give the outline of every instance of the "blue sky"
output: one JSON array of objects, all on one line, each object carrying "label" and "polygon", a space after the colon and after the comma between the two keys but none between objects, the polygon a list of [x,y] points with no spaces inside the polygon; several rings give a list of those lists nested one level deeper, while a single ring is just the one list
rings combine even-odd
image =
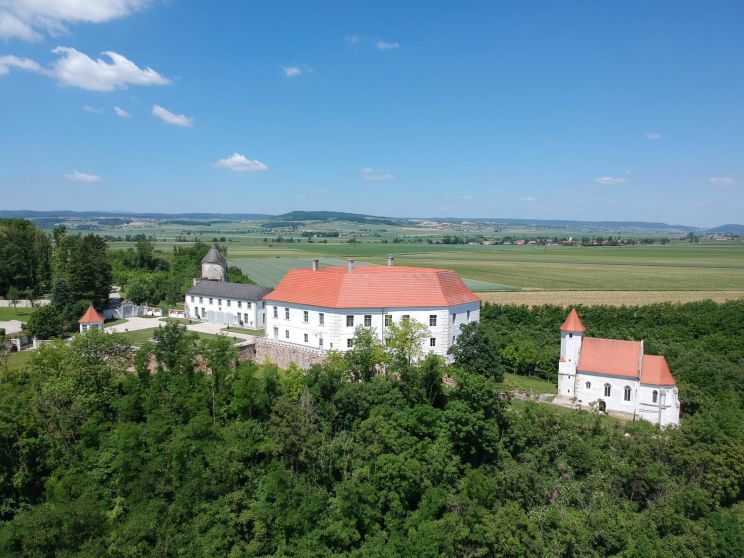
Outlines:
[{"label": "blue sky", "polygon": [[44,0],[0,0],[0,208],[195,212],[281,212],[299,209],[327,209],[397,216],[439,216],[643,220],[702,225],[744,221],[744,32],[743,2],[522,2],[250,1]]}]

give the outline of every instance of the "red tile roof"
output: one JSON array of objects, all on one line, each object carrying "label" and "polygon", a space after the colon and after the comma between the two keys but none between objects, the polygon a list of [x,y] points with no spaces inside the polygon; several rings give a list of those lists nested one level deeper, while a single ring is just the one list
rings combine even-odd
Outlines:
[{"label": "red tile roof", "polygon": [[97,311],[93,306],[89,306],[89,307],[84,314],[79,320],[79,323],[99,323],[104,321],[104,317],[99,313]]},{"label": "red tile roof", "polygon": [[297,269],[289,271],[276,288],[263,298],[268,301],[284,302],[331,308],[395,308],[418,307],[445,307],[480,301],[478,297],[472,293],[455,272],[447,270],[397,266],[358,266],[350,273],[345,266],[328,266],[315,271],[311,269]]},{"label": "red tile roof", "polygon": [[668,386],[677,385],[670,371],[665,357],[652,355],[644,355],[640,380],[642,384],[647,384],[661,386]]},{"label": "red tile roof", "polygon": [[639,378],[640,357],[642,349],[640,342],[597,338],[584,338],[582,342],[577,370],[584,372]]},{"label": "red tile roof", "polygon": [[580,332],[584,332],[585,328],[577,313],[575,309],[572,309],[569,315],[560,328],[562,332],[563,331]]}]

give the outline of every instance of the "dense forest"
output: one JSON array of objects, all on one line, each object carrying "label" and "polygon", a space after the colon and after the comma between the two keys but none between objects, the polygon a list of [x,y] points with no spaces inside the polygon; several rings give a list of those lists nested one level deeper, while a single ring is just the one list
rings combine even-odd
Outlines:
[{"label": "dense forest", "polygon": [[[558,330],[567,310],[553,307],[525,308],[485,306],[480,327],[471,327],[453,352],[457,363],[450,367],[436,357],[415,358],[415,328],[400,328],[384,347],[360,328],[353,349],[305,372],[237,362],[234,348],[224,339],[198,341],[175,324],[158,330],[156,343],[142,347],[134,358],[110,336],[93,332],[43,347],[28,369],[0,371],[0,554],[18,556],[387,556],[744,557],[744,302],[579,309],[589,335],[645,339],[648,351],[666,355],[677,378],[684,407],[681,428],[662,431],[646,423],[624,423],[594,414],[511,400],[501,381],[503,370],[550,375],[558,349]],[[451,387],[442,383],[445,374],[456,380]]]}]

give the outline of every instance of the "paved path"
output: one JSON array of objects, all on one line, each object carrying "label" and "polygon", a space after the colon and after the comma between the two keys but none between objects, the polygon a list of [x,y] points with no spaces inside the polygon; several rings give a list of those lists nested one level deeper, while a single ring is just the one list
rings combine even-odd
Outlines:
[{"label": "paved path", "polygon": [[142,330],[157,327],[164,324],[156,318],[131,317],[126,322],[104,328],[106,332],[115,333],[120,333],[128,331]]},{"label": "paved path", "polygon": [[0,321],[0,329],[5,329],[6,334],[12,334],[17,333],[21,331],[23,322],[16,320],[11,320],[7,321]]}]

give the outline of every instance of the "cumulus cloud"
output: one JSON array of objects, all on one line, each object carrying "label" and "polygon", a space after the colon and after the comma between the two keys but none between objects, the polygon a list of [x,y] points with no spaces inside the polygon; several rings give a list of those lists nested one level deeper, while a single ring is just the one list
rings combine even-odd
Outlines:
[{"label": "cumulus cloud", "polygon": [[235,152],[233,155],[219,160],[213,164],[214,167],[219,168],[225,168],[237,172],[248,172],[267,171],[269,167],[265,164],[257,160],[252,160],[248,159],[243,155]]},{"label": "cumulus cloud", "polygon": [[376,44],[376,48],[379,50],[395,50],[399,49],[399,43],[395,42],[378,41]]},{"label": "cumulus cloud", "polygon": [[300,67],[294,66],[288,66],[282,68],[285,77],[291,78],[300,76],[303,73]]},{"label": "cumulus cloud", "polygon": [[87,104],[82,107],[82,111],[89,113],[94,113],[99,114],[97,113],[101,113],[105,110],[102,108],[93,107]]},{"label": "cumulus cloud", "polygon": [[360,179],[367,181],[390,181],[395,179],[395,176],[386,172],[382,170],[367,167],[360,170]]},{"label": "cumulus cloud", "polygon": [[25,70],[39,73],[43,73],[44,69],[34,60],[27,58],[22,58],[12,55],[0,56],[0,75],[4,75],[9,73],[11,67],[13,67]]},{"label": "cumulus cloud", "polygon": [[63,85],[78,87],[86,90],[107,92],[117,89],[124,89],[129,85],[140,85],[144,86],[163,85],[171,82],[150,67],[141,68],[121,54],[111,51],[102,52],[103,58],[92,59],[87,55],[71,47],[57,47],[51,51],[60,57],[52,64],[51,68],[44,68],[34,60],[8,55],[0,57],[0,75],[7,74],[10,67],[15,67],[50,77]]},{"label": "cumulus cloud", "polygon": [[627,182],[627,179],[619,177],[602,176],[604,177],[599,177],[594,180],[595,183],[605,185],[616,185],[621,184]]},{"label": "cumulus cloud", "polygon": [[7,40],[14,38],[26,41],[34,41],[42,39],[44,34],[56,35],[68,32],[67,25],[79,23],[100,23],[124,17],[151,4],[152,0],[0,0],[0,38]]},{"label": "cumulus cloud", "polygon": [[715,186],[732,186],[736,184],[736,180],[729,176],[717,176],[709,178],[709,182]]},{"label": "cumulus cloud", "polygon": [[152,110],[152,115],[169,124],[182,127],[192,127],[193,123],[193,118],[180,114],[174,114],[163,107],[159,105],[153,105]]},{"label": "cumulus cloud", "polygon": [[113,109],[116,115],[121,118],[131,118],[131,114],[129,113],[125,110],[117,106],[114,106]]},{"label": "cumulus cloud", "polygon": [[75,182],[93,183],[102,182],[102,177],[94,175],[81,172],[76,170],[64,176],[69,180]]},{"label": "cumulus cloud", "polygon": [[647,132],[645,135],[648,140],[659,140],[662,138],[662,134],[657,132]]}]

